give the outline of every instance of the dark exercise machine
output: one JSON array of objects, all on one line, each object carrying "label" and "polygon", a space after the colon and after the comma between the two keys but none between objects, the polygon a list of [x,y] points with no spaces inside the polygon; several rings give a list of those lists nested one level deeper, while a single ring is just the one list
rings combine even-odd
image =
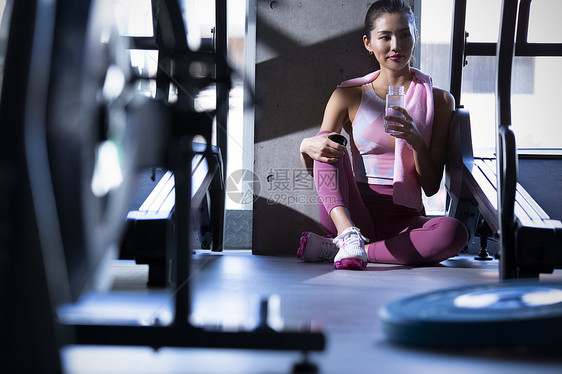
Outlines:
[{"label": "dark exercise machine", "polygon": [[[165,169],[157,174],[152,167],[140,173],[141,182],[127,218],[127,223],[120,249],[119,259],[133,259],[138,264],[147,264],[149,269],[147,286],[154,287],[173,286],[170,247],[173,243],[175,197],[173,172]],[[219,83],[216,87],[216,137],[218,146],[211,145],[212,159],[208,159],[209,154],[205,154],[207,147],[205,143],[193,142],[192,183],[191,215],[192,242],[196,245],[195,236],[200,246],[194,248],[210,249],[215,252],[223,251],[223,241],[225,205],[226,136],[226,111],[224,106],[228,99],[228,84],[229,70],[225,63],[216,63],[210,78]],[[154,36],[132,36],[126,37],[131,49],[149,51],[158,51],[158,69],[154,77],[143,75],[138,77],[139,81],[154,80],[159,99],[166,101],[170,93],[175,94],[183,107],[196,111],[194,98],[198,93],[191,88],[193,82],[179,82],[177,71],[182,64],[186,66],[194,61],[185,61],[185,56],[194,55],[184,45],[185,51],[178,50],[177,43],[170,45],[163,30],[170,22],[160,1],[152,1]],[[211,39],[203,39],[196,57],[212,65],[215,56],[225,56],[226,52],[222,34],[225,26],[213,28],[215,37]],[[183,25],[171,22],[175,34],[182,34]],[[217,11],[217,24],[226,22]]]},{"label": "dark exercise machine", "polygon": [[[451,91],[458,105],[458,120],[452,124],[452,132],[460,133],[450,141],[454,152],[448,156],[458,164],[448,168],[448,173],[459,174],[462,188],[448,189],[453,201],[461,201],[465,206],[452,211],[452,215],[464,222],[471,233],[479,235],[481,239],[481,259],[487,259],[487,238],[495,239],[499,238],[501,209],[505,207],[512,214],[517,230],[514,249],[505,253],[507,257],[501,260],[501,279],[522,278],[536,278],[542,273],[550,273],[556,268],[562,267],[560,232],[562,228],[560,212],[556,218],[550,217],[518,181],[519,165],[513,133],[501,129],[508,129],[511,123],[510,91],[511,87],[511,74],[514,56],[562,56],[562,44],[527,43],[527,39],[531,1],[525,0],[507,5],[519,8],[514,11],[518,18],[517,25],[513,24],[513,28],[504,28],[503,41],[499,43],[482,43],[468,42],[465,28],[466,0],[455,0],[453,32],[453,46],[451,64]],[[468,110],[460,107],[463,68],[467,63],[466,56],[494,56],[498,59],[496,88],[498,123],[498,148],[495,155],[473,157],[472,144],[470,133],[470,121]],[[471,205],[476,208],[477,213],[473,214],[465,205]],[[506,174],[508,181],[501,177],[502,172]],[[478,219],[472,221],[466,217],[473,216]],[[455,148],[461,150],[459,155],[454,153]],[[498,196],[502,197],[503,205],[499,203]],[[500,260],[503,253],[498,253]]]},{"label": "dark exercise machine", "polygon": [[[514,134],[511,129],[511,109],[510,104],[512,63],[514,54],[562,56],[562,44],[540,45],[526,43],[531,0],[503,1],[500,35],[497,50],[496,112],[497,140],[496,160],[483,161],[479,166],[472,157],[471,145],[459,144],[458,166],[449,168],[453,173],[464,173],[466,177],[461,182],[449,180],[449,192],[458,191],[452,200],[457,218],[464,219],[474,215],[471,209],[475,200],[479,211],[489,225],[489,232],[499,232],[500,264],[499,284],[448,289],[410,297],[385,306],[380,312],[383,328],[390,342],[412,346],[437,348],[514,347],[523,346],[542,349],[562,346],[562,284],[558,282],[538,282],[538,275],[562,268],[562,224],[547,217],[517,183],[517,154]],[[471,45],[466,43],[464,27],[466,0],[456,0],[452,71],[456,79],[452,79],[451,90],[459,104],[461,73],[467,49],[472,55],[489,52],[490,45]],[[457,122],[452,129],[452,137],[466,137],[468,117],[467,110],[458,109],[455,117]],[[497,198],[496,202],[490,200],[489,194]],[[517,45],[514,43],[517,29]]]},{"label": "dark exercise machine", "polygon": [[[307,331],[275,331],[267,325],[267,300],[261,301],[259,327],[250,331],[212,331],[190,324],[190,230],[193,199],[193,157],[205,158],[209,174],[224,172],[212,146],[194,150],[194,137],[202,137],[210,144],[213,117],[217,116],[219,124],[226,119],[225,99],[231,84],[223,48],[213,55],[189,51],[179,4],[176,0],[153,0],[153,11],[159,21],[154,34],[163,48],[160,63],[170,68],[168,80],[178,86],[178,100],[172,103],[167,100],[168,92],[159,92],[154,99],[138,95],[125,46],[108,15],[112,14],[111,1],[7,1],[2,25],[7,47],[1,57],[5,60],[0,107],[0,123],[2,130],[0,157],[2,206],[0,271],[8,282],[2,282],[0,297],[7,308],[2,307],[2,367],[9,372],[62,372],[59,350],[66,345],[114,345],[154,347],[215,348],[302,351],[305,359],[294,366],[294,373],[314,373],[318,368],[307,359],[306,353],[325,349],[323,333]],[[173,236],[169,244],[173,273],[173,321],[165,326],[159,319],[147,324],[124,324],[116,320],[105,324],[68,320],[60,311],[97,286],[99,273],[118,252],[116,247],[124,226],[128,198],[134,188],[135,174],[150,167],[163,167],[174,174]],[[219,103],[215,112],[193,111],[192,99],[198,91],[212,82],[217,84]],[[123,180],[112,185],[99,183],[98,172],[110,166],[120,171]],[[206,67],[216,75],[192,76],[187,68],[195,63]],[[109,75],[122,78],[122,88],[104,90]],[[217,28],[226,26],[226,2],[217,0],[217,16],[224,21]],[[223,136],[218,145],[224,158],[226,148],[221,143],[226,140]]]}]

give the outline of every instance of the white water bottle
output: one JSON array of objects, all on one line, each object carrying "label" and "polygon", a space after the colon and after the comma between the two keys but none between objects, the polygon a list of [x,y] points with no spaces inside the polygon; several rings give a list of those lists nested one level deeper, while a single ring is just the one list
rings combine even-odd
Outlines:
[{"label": "white water bottle", "polygon": [[[403,116],[402,113],[398,111],[391,108],[393,106],[398,106],[405,109],[405,101],[404,86],[389,86],[388,91],[386,97],[385,114],[388,116]],[[385,132],[388,134],[393,134],[398,132],[398,131],[386,129],[388,124],[396,125],[397,123],[385,119],[384,122]]]}]

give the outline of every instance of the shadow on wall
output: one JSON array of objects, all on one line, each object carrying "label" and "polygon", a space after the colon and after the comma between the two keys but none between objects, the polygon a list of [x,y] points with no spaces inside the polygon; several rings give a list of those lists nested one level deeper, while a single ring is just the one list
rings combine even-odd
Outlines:
[{"label": "shadow on wall", "polygon": [[[303,170],[299,155],[299,144],[304,137],[313,136],[320,127],[325,106],[334,89],[344,80],[364,75],[377,69],[376,60],[364,49],[362,23],[370,1],[355,0],[343,2],[332,0],[317,1],[311,0],[278,2],[278,9],[273,9],[268,2],[258,1],[256,27],[257,42],[255,75],[257,104],[254,133],[254,172],[264,186],[253,206],[252,248],[254,254],[295,256],[302,231],[311,231],[320,234],[324,231],[319,222],[318,205],[315,201],[316,193],[311,179],[303,178]],[[310,183],[311,188],[302,189],[302,184]],[[272,200],[280,203],[271,204]]]},{"label": "shadow on wall", "polygon": [[274,49],[278,57],[256,64],[256,96],[258,100],[257,117],[255,131],[255,143],[283,136],[308,129],[316,129],[320,127],[325,106],[331,94],[338,84],[344,80],[364,75],[379,68],[376,62],[367,52],[362,41],[363,29],[357,29],[337,37],[309,46],[301,46],[262,21],[258,23],[258,44],[264,42],[269,47]]},{"label": "shadow on wall", "polygon": [[[262,255],[269,255],[296,256],[297,251],[301,235],[303,231],[310,231],[319,234],[327,233],[319,223],[312,218],[293,209],[289,206],[281,204],[271,204],[267,199],[260,197],[254,203],[254,242],[263,243],[259,245],[253,245],[253,254]],[[263,222],[269,222],[267,230],[263,228]],[[261,225],[260,229],[256,230],[256,224]],[[278,249],[280,243],[283,243],[282,247]]]}]

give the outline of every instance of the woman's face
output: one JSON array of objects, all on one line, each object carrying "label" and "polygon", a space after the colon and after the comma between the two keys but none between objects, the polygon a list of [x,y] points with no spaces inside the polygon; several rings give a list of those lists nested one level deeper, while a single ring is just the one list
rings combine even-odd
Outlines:
[{"label": "woman's face", "polygon": [[398,13],[384,14],[377,18],[370,36],[370,40],[364,37],[365,46],[368,51],[373,52],[375,57],[381,66],[393,70],[400,70],[409,65],[415,43],[415,27],[409,23],[406,15]]}]

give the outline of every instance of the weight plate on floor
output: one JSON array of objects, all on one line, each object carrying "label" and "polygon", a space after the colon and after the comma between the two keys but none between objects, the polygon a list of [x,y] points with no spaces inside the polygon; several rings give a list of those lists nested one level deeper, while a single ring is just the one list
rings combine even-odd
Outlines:
[{"label": "weight plate on floor", "polygon": [[379,313],[383,329],[389,341],[397,344],[427,347],[489,347],[530,346],[545,346],[562,345],[562,283],[529,281],[500,284],[473,286],[441,290],[406,298],[389,304],[381,309]]}]

